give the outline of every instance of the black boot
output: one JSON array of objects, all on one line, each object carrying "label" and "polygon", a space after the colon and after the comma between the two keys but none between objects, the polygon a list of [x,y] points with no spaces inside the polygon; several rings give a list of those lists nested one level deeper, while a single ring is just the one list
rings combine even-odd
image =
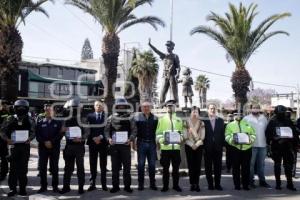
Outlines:
[{"label": "black boot", "polygon": [[297,189],[295,188],[293,183],[292,180],[288,180],[287,183],[287,189],[291,190],[292,191],[297,191]]},{"label": "black boot", "polygon": [[85,192],[83,186],[79,186],[78,190],[78,194],[83,194]]},{"label": "black boot", "polygon": [[7,197],[11,197],[16,195],[17,194],[17,190],[15,188],[14,190],[10,190],[10,191],[11,192],[7,193]]},{"label": "black boot", "polygon": [[64,186],[60,192],[58,193],[63,194],[70,192],[71,191],[70,187]]},{"label": "black boot", "polygon": [[87,191],[92,191],[96,189],[95,179],[94,181],[93,179],[90,183],[90,185]]}]

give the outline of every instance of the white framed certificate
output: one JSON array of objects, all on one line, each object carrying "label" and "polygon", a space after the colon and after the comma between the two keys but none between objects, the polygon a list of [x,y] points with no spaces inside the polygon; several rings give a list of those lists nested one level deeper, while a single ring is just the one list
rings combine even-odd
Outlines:
[{"label": "white framed certificate", "polygon": [[293,133],[291,128],[289,127],[280,127],[279,130],[279,136],[282,138],[293,138]]},{"label": "white framed certificate", "polygon": [[29,131],[27,130],[17,130],[12,133],[12,137],[11,138],[14,143],[22,143],[26,142],[29,138]]},{"label": "white framed certificate", "polygon": [[181,137],[179,132],[175,130],[176,131],[166,131],[165,134],[165,139],[167,143],[174,144],[179,144],[181,141]]},{"label": "white framed certificate", "polygon": [[248,134],[246,133],[238,133],[236,134],[237,136],[236,135],[239,144],[250,144],[250,138]]},{"label": "white framed certificate", "polygon": [[115,132],[115,139],[114,143],[117,144],[123,144],[127,142],[128,140],[128,132],[126,131],[119,131]]},{"label": "white framed certificate", "polygon": [[76,126],[77,127],[70,127],[68,128],[69,136],[70,139],[79,138],[83,137],[82,136],[82,133],[81,128]]}]

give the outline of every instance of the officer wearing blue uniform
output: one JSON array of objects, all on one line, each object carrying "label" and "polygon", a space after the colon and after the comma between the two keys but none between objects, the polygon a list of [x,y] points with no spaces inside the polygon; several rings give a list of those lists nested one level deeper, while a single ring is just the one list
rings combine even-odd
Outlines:
[{"label": "officer wearing blue uniform", "polygon": [[60,143],[62,136],[61,132],[62,124],[60,121],[53,119],[54,115],[54,111],[50,104],[44,105],[45,114],[44,118],[37,122],[36,134],[36,138],[39,143],[38,147],[39,155],[39,165],[40,169],[39,169],[41,181],[41,187],[38,193],[41,193],[47,191],[47,172],[48,160],[50,161],[50,165],[52,177],[52,187],[54,192],[58,192],[58,169],[60,150]]}]

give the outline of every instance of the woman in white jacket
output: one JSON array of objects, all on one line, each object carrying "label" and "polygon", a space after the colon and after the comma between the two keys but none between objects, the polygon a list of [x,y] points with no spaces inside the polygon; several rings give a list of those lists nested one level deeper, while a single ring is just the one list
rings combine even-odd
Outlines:
[{"label": "woman in white jacket", "polygon": [[205,127],[204,122],[201,121],[199,117],[200,113],[200,109],[194,106],[191,111],[191,113],[190,117],[187,121],[187,127],[186,131],[184,135],[185,143],[185,149],[188,167],[189,171],[189,175],[191,187],[190,191],[195,191],[199,192],[200,190],[199,183],[201,168],[201,164],[203,148],[203,141],[205,137]]}]

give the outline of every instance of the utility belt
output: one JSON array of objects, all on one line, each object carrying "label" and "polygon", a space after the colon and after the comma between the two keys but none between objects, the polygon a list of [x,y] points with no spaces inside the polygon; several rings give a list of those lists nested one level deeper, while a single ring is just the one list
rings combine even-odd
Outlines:
[{"label": "utility belt", "polygon": [[138,139],[137,142],[148,143],[156,143],[155,139]]}]

